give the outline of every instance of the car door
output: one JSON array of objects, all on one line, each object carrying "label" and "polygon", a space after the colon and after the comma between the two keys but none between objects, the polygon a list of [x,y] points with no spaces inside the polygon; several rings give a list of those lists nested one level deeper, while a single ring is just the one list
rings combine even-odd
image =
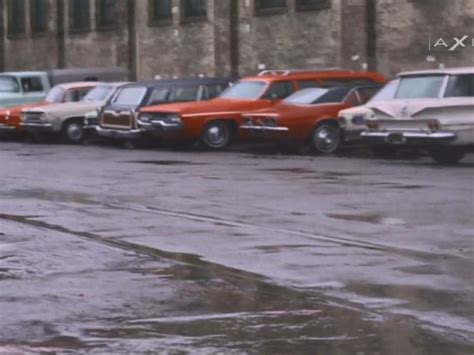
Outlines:
[{"label": "car door", "polygon": [[41,101],[46,95],[46,89],[40,76],[24,76],[19,79],[21,89],[23,93],[22,97],[20,99],[22,103],[29,103]]}]

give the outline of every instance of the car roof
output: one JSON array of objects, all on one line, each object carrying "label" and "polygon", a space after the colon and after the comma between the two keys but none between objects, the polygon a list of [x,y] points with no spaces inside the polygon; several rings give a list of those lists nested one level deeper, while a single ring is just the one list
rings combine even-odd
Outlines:
[{"label": "car roof", "polygon": [[244,77],[243,80],[257,80],[270,82],[292,80],[330,79],[351,78],[368,78],[377,76],[381,78],[380,74],[374,72],[333,69],[328,70],[270,70],[264,71],[257,75]]},{"label": "car roof", "polygon": [[60,87],[67,90],[70,89],[80,88],[87,87],[97,86],[105,83],[101,82],[93,81],[83,81],[81,82],[76,82],[60,84],[56,85],[56,87]]},{"label": "car roof", "polygon": [[438,74],[445,75],[470,74],[474,74],[474,67],[455,67],[457,68],[436,69],[426,70],[412,71],[402,72],[397,75],[400,77],[407,76],[430,75],[434,74],[434,75]]},{"label": "car roof", "polygon": [[21,77],[34,75],[32,76],[42,76],[47,75],[47,72],[43,71],[20,71],[16,72],[4,72],[0,73],[0,76],[5,75],[6,75]]},{"label": "car roof", "polygon": [[132,82],[123,86],[125,87],[144,86],[149,87],[170,86],[198,84],[228,83],[233,81],[236,79],[224,77],[205,77],[203,78],[196,78],[174,79],[167,79],[147,81],[142,81]]}]

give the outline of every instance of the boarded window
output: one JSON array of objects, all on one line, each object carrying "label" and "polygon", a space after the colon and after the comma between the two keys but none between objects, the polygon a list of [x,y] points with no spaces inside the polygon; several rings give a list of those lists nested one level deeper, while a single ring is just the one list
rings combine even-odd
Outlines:
[{"label": "boarded window", "polygon": [[150,11],[149,12],[150,16],[149,21],[151,23],[172,19],[172,0],[149,0],[149,7]]},{"label": "boarded window", "polygon": [[96,0],[96,13],[97,27],[114,27],[117,23],[117,7],[118,3],[117,0]]},{"label": "boarded window", "polygon": [[70,14],[70,29],[73,31],[86,31],[90,29],[90,4],[89,0],[70,0],[69,4],[70,8],[69,10]]},{"label": "boarded window", "polygon": [[323,9],[330,8],[331,4],[331,0],[296,0],[296,9],[300,11],[311,10],[319,10]]},{"label": "boarded window", "polygon": [[21,34],[25,32],[25,0],[9,0],[7,4],[8,6],[8,34]]},{"label": "boarded window", "polygon": [[30,9],[31,27],[33,33],[38,33],[47,31],[48,27],[49,0],[30,0]]},{"label": "boarded window", "polygon": [[182,0],[182,9],[183,7],[182,13],[185,19],[200,18],[206,18],[207,16],[207,1],[205,0]]}]

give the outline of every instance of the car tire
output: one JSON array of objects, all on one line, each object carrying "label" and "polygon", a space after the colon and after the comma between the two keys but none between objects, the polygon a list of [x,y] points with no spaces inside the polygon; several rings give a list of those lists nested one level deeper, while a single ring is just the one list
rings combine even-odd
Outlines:
[{"label": "car tire", "polygon": [[326,122],[318,125],[313,131],[311,135],[311,145],[314,150],[318,153],[325,154],[330,154],[334,153],[339,149],[341,141],[341,130],[337,123]]},{"label": "car tire", "polygon": [[439,149],[435,149],[431,151],[431,156],[437,163],[446,165],[450,165],[457,164],[460,160],[464,158],[465,154],[463,151],[457,150],[445,149],[443,150]]},{"label": "car tire", "polygon": [[230,143],[232,136],[231,128],[229,123],[221,121],[214,121],[207,124],[204,128],[201,139],[205,146],[213,150],[218,150],[226,148]]},{"label": "car tire", "polygon": [[80,144],[82,141],[84,137],[83,125],[82,124],[79,120],[70,120],[65,123],[62,129],[62,139],[65,143],[74,144]]}]

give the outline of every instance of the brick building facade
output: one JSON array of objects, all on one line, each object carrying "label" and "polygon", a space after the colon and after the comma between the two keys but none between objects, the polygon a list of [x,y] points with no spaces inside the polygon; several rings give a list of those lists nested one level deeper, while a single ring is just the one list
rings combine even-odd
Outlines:
[{"label": "brick building facade", "polygon": [[[206,75],[244,75],[254,73],[260,68],[307,68],[340,67],[358,69],[370,68],[391,75],[402,70],[448,66],[474,66],[474,2],[470,0],[205,0],[0,0],[0,70],[26,70],[67,67],[116,65],[129,68],[132,78],[149,79],[158,76],[164,77]],[[462,43],[453,50],[449,50],[456,42],[455,37]]]}]

